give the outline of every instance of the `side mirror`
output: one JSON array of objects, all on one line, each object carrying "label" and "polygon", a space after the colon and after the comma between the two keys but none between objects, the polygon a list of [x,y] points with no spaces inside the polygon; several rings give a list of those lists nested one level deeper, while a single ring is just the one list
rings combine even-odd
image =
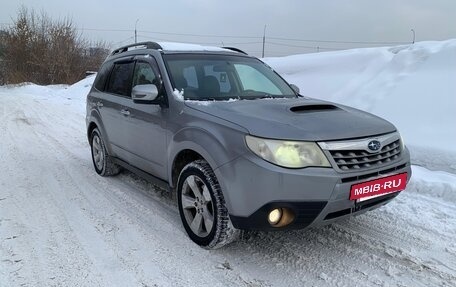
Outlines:
[{"label": "side mirror", "polygon": [[300,91],[299,87],[295,86],[297,85],[291,84],[290,85],[290,86],[295,93],[299,95]]},{"label": "side mirror", "polygon": [[157,104],[156,100],[158,95],[158,90],[156,85],[152,84],[146,84],[144,85],[137,85],[133,87],[132,92],[132,98],[134,103],[143,104]]}]

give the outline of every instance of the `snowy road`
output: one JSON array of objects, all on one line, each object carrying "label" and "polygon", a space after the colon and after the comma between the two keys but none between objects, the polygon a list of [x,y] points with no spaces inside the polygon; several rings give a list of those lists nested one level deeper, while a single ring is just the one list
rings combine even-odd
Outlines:
[{"label": "snowy road", "polygon": [[456,286],[456,175],[443,172],[432,172],[420,167],[414,168],[416,174],[407,189],[390,204],[376,211],[329,226],[312,230],[269,233],[247,233],[241,241],[216,251],[206,251],[196,246],[187,238],[173,200],[157,191],[148,183],[126,172],[115,178],[101,178],[93,171],[88,144],[85,136],[84,99],[71,97],[62,87],[26,86],[0,89],[0,286],[271,286]]}]

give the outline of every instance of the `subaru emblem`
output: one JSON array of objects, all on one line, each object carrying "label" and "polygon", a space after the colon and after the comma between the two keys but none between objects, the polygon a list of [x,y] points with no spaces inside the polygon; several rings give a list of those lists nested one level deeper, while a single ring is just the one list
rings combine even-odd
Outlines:
[{"label": "subaru emblem", "polygon": [[368,148],[369,150],[374,152],[379,151],[381,147],[381,143],[377,140],[373,140],[368,143]]}]

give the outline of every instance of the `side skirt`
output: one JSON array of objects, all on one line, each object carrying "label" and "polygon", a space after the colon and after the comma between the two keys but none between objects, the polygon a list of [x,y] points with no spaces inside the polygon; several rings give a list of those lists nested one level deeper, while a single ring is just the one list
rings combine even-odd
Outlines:
[{"label": "side skirt", "polygon": [[124,161],[117,158],[113,158],[114,162],[119,165],[128,170],[134,173],[155,185],[168,192],[172,191],[172,190],[167,181],[163,180],[144,171],[135,167]]}]

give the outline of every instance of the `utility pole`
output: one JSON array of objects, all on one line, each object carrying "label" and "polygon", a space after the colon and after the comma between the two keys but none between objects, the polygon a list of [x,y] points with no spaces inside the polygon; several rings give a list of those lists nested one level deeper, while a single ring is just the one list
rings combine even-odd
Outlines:
[{"label": "utility pole", "polygon": [[416,43],[415,42],[415,30],[413,29],[411,29],[411,31],[413,34],[413,39],[412,44]]},{"label": "utility pole", "polygon": [[137,24],[139,20],[138,18],[135,23],[135,45],[137,42]]},{"label": "utility pole", "polygon": [[265,38],[266,28],[266,24],[264,27],[263,42],[262,57],[263,58],[264,58],[265,52]]}]

